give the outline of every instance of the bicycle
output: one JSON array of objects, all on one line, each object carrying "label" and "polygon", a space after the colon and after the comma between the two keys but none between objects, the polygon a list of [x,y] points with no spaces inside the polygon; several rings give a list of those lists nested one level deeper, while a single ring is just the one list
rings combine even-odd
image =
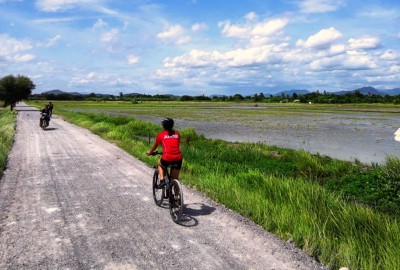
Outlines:
[{"label": "bicycle", "polygon": [[[153,192],[153,197],[156,205],[161,206],[164,199],[168,199],[168,205],[170,210],[170,214],[174,222],[179,224],[182,219],[183,215],[184,202],[183,199],[183,192],[182,187],[180,183],[177,179],[171,179],[171,170],[173,169],[172,165],[169,169],[167,167],[165,170],[165,186],[160,188],[159,186],[160,184],[159,173],[156,165],[153,177],[153,182],[152,186]],[[157,152],[157,151],[150,154],[154,156],[157,155],[162,155],[162,152]]]}]

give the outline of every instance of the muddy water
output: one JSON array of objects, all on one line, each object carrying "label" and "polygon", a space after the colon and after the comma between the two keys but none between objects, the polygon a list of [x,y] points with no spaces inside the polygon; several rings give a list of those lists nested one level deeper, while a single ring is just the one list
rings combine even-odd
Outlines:
[{"label": "muddy water", "polygon": [[[311,153],[324,155],[343,160],[353,161],[357,160],[367,164],[374,163],[383,164],[388,156],[400,157],[400,142],[395,141],[393,133],[400,127],[400,114],[376,113],[369,115],[354,113],[325,113],[311,114],[286,116],[262,114],[246,119],[233,119],[220,121],[216,120],[212,122],[206,121],[197,121],[175,118],[177,129],[193,127],[197,133],[209,138],[220,139],[232,142],[261,142],[266,144],[295,149],[301,149]],[[159,122],[159,118],[147,117],[142,116],[136,116],[146,121]]]},{"label": "muddy water", "polygon": [[[232,123],[220,122],[212,122],[214,123],[181,121],[181,126],[193,126],[199,134],[203,134],[207,137],[221,139],[228,141],[249,142],[260,142],[287,148],[300,149],[316,154],[317,153],[339,159],[352,161],[357,160],[364,163],[384,163],[387,156],[395,156],[400,157],[400,142],[395,141],[393,134],[400,124],[400,118],[391,116],[384,116],[371,118],[366,116],[354,118],[347,115],[341,115],[335,114],[334,116],[330,115],[323,115],[316,117],[300,117],[290,120],[287,118],[281,119],[275,123],[276,127],[268,128],[271,124],[263,126],[263,120],[259,121],[258,125],[232,125]],[[265,119],[264,121],[271,121],[271,119]],[[285,119],[288,122],[281,122]]]},{"label": "muddy water", "polygon": [[143,113],[135,109],[123,112],[113,110],[107,112],[116,115],[128,115],[144,121],[159,123],[166,113],[175,119],[175,126],[177,130],[189,127],[194,128],[198,134],[201,134],[208,138],[219,139],[232,142],[259,142],[286,148],[299,149],[315,154],[319,154],[338,159],[352,161],[356,160],[368,164],[374,163],[383,164],[388,156],[395,156],[400,158],[400,143],[394,139],[394,133],[400,126],[400,109],[380,110],[373,107],[361,110],[353,107],[340,108],[334,107],[327,111],[307,109],[300,111],[286,110],[281,107],[268,106],[263,107],[245,106],[226,106],[222,108],[218,106],[196,106],[192,108],[185,106],[183,111],[180,107],[174,107],[167,110],[164,108],[160,111],[152,109]]}]

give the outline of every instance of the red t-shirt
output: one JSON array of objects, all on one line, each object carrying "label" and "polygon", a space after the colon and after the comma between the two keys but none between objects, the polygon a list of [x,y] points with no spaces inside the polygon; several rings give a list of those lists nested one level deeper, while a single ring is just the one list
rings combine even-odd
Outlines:
[{"label": "red t-shirt", "polygon": [[162,159],[166,161],[175,161],[182,160],[182,156],[179,145],[180,145],[180,135],[176,130],[172,136],[168,136],[168,131],[164,130],[165,131],[160,132],[156,138],[156,142],[158,145],[162,145],[163,150]]}]

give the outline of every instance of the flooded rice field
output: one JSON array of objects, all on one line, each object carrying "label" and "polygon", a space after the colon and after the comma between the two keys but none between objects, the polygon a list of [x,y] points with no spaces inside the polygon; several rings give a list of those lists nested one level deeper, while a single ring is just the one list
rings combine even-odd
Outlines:
[{"label": "flooded rice field", "polygon": [[228,122],[206,122],[177,120],[180,126],[185,127],[194,127],[199,134],[204,134],[206,137],[220,139],[233,142],[261,142],[270,145],[275,145],[286,148],[301,149],[315,154],[317,153],[339,159],[352,161],[357,160],[363,163],[384,163],[387,156],[395,156],[400,157],[400,142],[395,141],[393,133],[396,131],[397,127],[392,125],[397,121],[397,125],[399,125],[399,117],[383,117],[380,119],[372,119],[368,117],[349,118],[345,115],[336,115],[321,115],[317,117],[297,117],[290,119],[286,118],[280,119],[279,117],[274,119],[268,118],[259,120],[256,124],[249,125],[243,124],[235,124]]},{"label": "flooded rice field", "polygon": [[[202,134],[208,138],[220,139],[232,142],[259,142],[286,148],[301,149],[315,154],[317,153],[339,159],[353,161],[357,160],[363,163],[384,163],[387,156],[395,156],[400,157],[400,143],[394,140],[394,133],[400,126],[400,113],[360,112],[351,111],[342,113],[332,112],[299,112],[265,113],[266,110],[273,110],[273,108],[264,107],[246,108],[242,107],[238,110],[252,110],[260,113],[248,114],[243,113],[236,117],[232,115],[229,117],[211,109],[213,116],[202,119],[189,120],[184,117],[175,116],[177,129],[193,127],[198,134]],[[157,123],[161,118],[147,117],[138,114],[137,117]]]},{"label": "flooded rice field", "polygon": [[232,142],[259,142],[280,147],[305,150],[311,153],[329,156],[337,159],[353,161],[357,160],[365,164],[376,163],[381,164],[385,162],[387,156],[393,156],[400,157],[400,143],[394,139],[396,130],[400,127],[400,107],[393,106],[389,108],[370,105],[337,105],[321,106],[313,105],[307,109],[305,105],[296,106],[292,105],[236,105],[232,104],[206,105],[198,104],[194,106],[182,105],[156,106],[131,108],[121,110],[111,109],[106,112],[121,115],[129,115],[141,120],[158,123],[165,117],[170,117],[174,118],[177,130],[190,127],[194,128],[198,134],[201,134],[208,138],[220,139]]}]

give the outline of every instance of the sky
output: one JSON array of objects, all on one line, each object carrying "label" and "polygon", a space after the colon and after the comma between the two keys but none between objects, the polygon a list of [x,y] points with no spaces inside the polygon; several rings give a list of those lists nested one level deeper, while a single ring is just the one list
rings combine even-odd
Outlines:
[{"label": "sky", "polygon": [[303,89],[333,92],[369,86],[384,90],[400,87],[400,1],[396,0],[239,0],[38,0],[0,0],[0,78],[11,74],[29,76],[36,86],[34,94],[56,89],[68,92],[122,94],[135,93],[150,94],[197,95],[270,94],[293,89]]}]

